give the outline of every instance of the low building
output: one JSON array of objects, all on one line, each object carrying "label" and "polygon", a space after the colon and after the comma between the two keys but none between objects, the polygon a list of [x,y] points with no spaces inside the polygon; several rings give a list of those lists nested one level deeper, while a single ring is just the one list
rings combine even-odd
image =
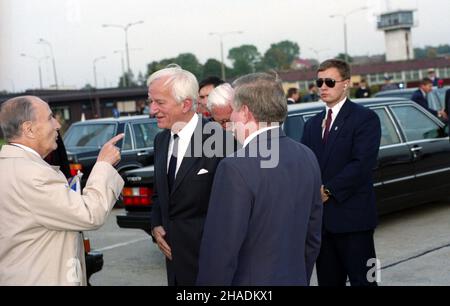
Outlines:
[{"label": "low building", "polygon": [[[406,88],[418,86],[420,80],[427,76],[428,70],[432,68],[436,71],[437,77],[444,80],[444,84],[450,85],[450,57],[440,57],[436,58],[430,58],[405,61],[387,62],[378,62],[367,64],[351,65],[352,75],[352,84],[356,87],[363,77],[370,86],[383,85],[385,76],[387,75],[392,77],[392,82],[403,84]],[[316,78],[316,69],[310,69],[308,70],[294,70],[283,72],[279,72],[279,75],[283,81],[284,88],[291,87],[296,87],[303,91],[308,91],[308,84],[312,83]]]}]

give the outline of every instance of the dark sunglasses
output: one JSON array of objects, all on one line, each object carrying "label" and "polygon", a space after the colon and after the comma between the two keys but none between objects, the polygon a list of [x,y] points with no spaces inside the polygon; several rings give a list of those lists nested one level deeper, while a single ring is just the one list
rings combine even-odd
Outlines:
[{"label": "dark sunglasses", "polygon": [[318,88],[321,88],[324,83],[330,88],[334,88],[336,84],[337,83],[347,81],[345,80],[337,81],[333,79],[329,78],[324,78],[326,79],[320,78],[316,80],[316,84]]}]

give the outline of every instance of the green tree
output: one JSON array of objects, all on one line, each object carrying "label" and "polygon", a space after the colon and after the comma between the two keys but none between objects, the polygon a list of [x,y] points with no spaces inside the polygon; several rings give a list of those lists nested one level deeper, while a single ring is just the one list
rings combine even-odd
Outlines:
[{"label": "green tree", "polygon": [[[346,60],[345,55],[345,53],[340,53],[334,58],[339,59],[344,61]],[[348,56],[348,63],[352,63],[353,61],[353,57],[349,56],[351,55],[346,55]]]},{"label": "green tree", "polygon": [[140,71],[138,75],[137,81],[137,85],[140,86],[146,86],[146,79],[141,71]]},{"label": "green tree", "polygon": [[290,69],[292,63],[295,59],[299,57],[300,53],[300,49],[297,43],[287,40],[285,40],[271,45],[269,49],[265,52],[263,60],[265,68],[280,70],[285,70]]},{"label": "green tree", "polygon": [[168,58],[170,59],[165,59],[158,61],[154,61],[150,63],[147,65],[147,69],[146,78],[147,78],[152,74],[155,72],[164,68],[168,65],[172,63],[175,63],[175,59],[173,58]]},{"label": "green tree", "polygon": [[428,47],[430,48],[427,48],[426,53],[426,57],[429,58],[436,58],[438,55],[437,49],[432,47]]},{"label": "green tree", "polygon": [[208,59],[204,65],[203,66],[203,77],[213,76],[217,76],[220,77],[221,75],[221,63],[215,59]]},{"label": "green tree", "polygon": [[175,58],[170,58],[152,62],[147,65],[147,71],[145,79],[153,73],[166,67],[170,64],[176,64],[180,66],[184,69],[193,73],[199,80],[203,75],[203,66],[199,62],[195,55],[191,53],[184,53],[179,55]]},{"label": "green tree", "polygon": [[197,79],[201,79],[203,76],[203,68],[194,54],[190,53],[182,53],[184,54],[179,54],[175,59],[174,63],[180,65],[183,69],[188,71],[194,74],[197,78]]},{"label": "green tree", "polygon": [[426,58],[426,53],[425,49],[419,48],[414,48],[414,56],[417,60],[418,59]]},{"label": "green tree", "polygon": [[261,61],[261,55],[257,49],[257,47],[253,45],[241,45],[243,46],[233,48],[229,50],[228,59],[232,60],[233,66],[233,71],[232,73],[234,76],[247,74],[250,73],[255,72],[257,63]]},{"label": "green tree", "polygon": [[135,80],[134,75],[132,71],[128,72],[130,73],[125,73],[120,77],[118,86],[120,87],[118,88],[133,87],[137,87],[138,85],[136,81]]},{"label": "green tree", "polygon": [[437,48],[437,52],[439,55],[450,54],[450,45],[446,44],[447,45],[439,45]]}]

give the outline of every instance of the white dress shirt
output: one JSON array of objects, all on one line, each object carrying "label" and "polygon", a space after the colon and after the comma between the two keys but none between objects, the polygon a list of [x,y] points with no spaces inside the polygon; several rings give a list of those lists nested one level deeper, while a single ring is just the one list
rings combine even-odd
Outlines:
[{"label": "white dress shirt", "polygon": [[[175,178],[183,159],[185,155],[193,134],[198,123],[199,117],[197,114],[194,114],[190,121],[181,129],[177,134],[179,138],[178,143],[177,162],[175,174]],[[172,154],[174,141],[173,136],[174,134],[171,130],[171,138],[169,144],[167,163],[167,173],[169,168],[170,160]]]},{"label": "white dress shirt", "polygon": [[42,158],[36,151],[24,145],[16,143],[12,143],[10,144],[21,148],[26,151],[36,155],[37,156],[41,158]]},{"label": "white dress shirt", "polygon": [[[331,108],[332,112],[332,120],[330,124],[330,132],[331,130],[331,129],[337,116],[341,109],[347,99],[347,97],[344,98],[344,99],[335,105]],[[323,138],[325,130],[325,122],[330,108],[328,107],[326,107],[326,111],[324,120],[322,126],[322,138]]]}]

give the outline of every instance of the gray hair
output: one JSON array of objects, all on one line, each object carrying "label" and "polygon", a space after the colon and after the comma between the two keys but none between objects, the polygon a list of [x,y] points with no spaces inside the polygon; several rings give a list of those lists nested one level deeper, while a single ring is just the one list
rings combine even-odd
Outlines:
[{"label": "gray hair", "polygon": [[4,136],[7,141],[10,141],[23,135],[21,128],[24,122],[28,121],[32,121],[36,120],[35,109],[32,102],[32,96],[21,96],[10,99],[6,101],[1,105],[0,112],[0,125]]},{"label": "gray hair", "polygon": [[194,103],[193,102],[193,106],[198,97],[199,86],[196,77],[190,72],[181,68],[181,67],[175,64],[170,64],[165,68],[157,71],[150,75],[147,81],[147,85],[150,86],[155,80],[167,78],[163,86],[171,86],[173,98],[179,103],[180,103],[186,99],[192,99]]},{"label": "gray hair", "polygon": [[253,73],[239,78],[233,82],[233,86],[235,89],[233,104],[236,109],[240,109],[243,105],[247,105],[247,106],[257,121],[270,123],[277,122],[283,122],[287,114],[287,102],[285,98],[284,91],[280,80],[277,75],[273,75],[266,73]]},{"label": "gray hair", "polygon": [[212,90],[208,97],[207,106],[208,110],[211,111],[213,107],[221,107],[229,105],[231,106],[231,103],[233,99],[234,93],[234,91],[230,84],[226,83],[220,85]]}]

